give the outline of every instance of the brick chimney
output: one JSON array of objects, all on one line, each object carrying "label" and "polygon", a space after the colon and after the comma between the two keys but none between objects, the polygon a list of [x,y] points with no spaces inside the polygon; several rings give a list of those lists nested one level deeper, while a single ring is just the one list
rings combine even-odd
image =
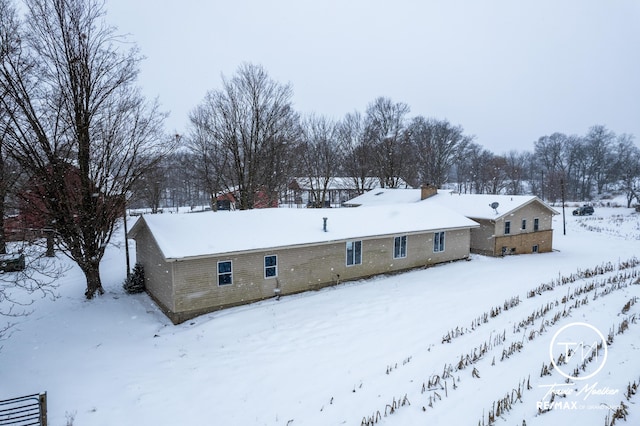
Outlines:
[{"label": "brick chimney", "polygon": [[431,197],[437,194],[437,187],[431,184],[421,185],[421,200]]}]

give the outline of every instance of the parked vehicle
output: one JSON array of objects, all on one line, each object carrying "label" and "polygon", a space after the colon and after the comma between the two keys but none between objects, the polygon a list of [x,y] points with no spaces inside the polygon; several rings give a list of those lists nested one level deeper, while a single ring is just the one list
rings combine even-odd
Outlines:
[{"label": "parked vehicle", "polygon": [[573,215],[576,216],[592,215],[594,213],[594,209],[593,206],[588,205],[584,205],[574,210],[573,211]]},{"label": "parked vehicle", "polygon": [[23,254],[2,254],[0,257],[0,271],[7,272],[12,272],[21,271],[25,269],[25,258]]}]

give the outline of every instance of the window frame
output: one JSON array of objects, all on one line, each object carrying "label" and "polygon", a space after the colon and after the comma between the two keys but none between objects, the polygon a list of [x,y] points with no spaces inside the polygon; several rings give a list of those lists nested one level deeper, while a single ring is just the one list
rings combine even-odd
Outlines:
[{"label": "window frame", "polygon": [[[217,274],[217,283],[219,287],[233,285],[233,260],[227,260],[225,261],[218,261],[216,270]],[[225,271],[221,272],[220,267],[221,264],[226,264],[230,264],[229,271]],[[224,275],[224,277],[229,276],[229,282],[222,282],[221,279]]]},{"label": "window frame", "polygon": [[[277,278],[278,276],[278,256],[277,254],[274,254],[270,255],[265,255],[263,264],[264,266],[264,278],[267,279]],[[267,265],[267,258],[274,258],[276,262],[272,265]],[[273,270],[274,271],[273,275],[268,275],[267,271],[269,270]]]},{"label": "window frame", "polygon": [[433,252],[436,253],[440,253],[444,252],[446,247],[445,243],[446,243],[445,231],[436,231],[438,232],[434,232],[433,247]]},{"label": "window frame", "polygon": [[396,259],[402,259],[407,257],[407,235],[402,235],[394,237],[394,241],[393,258]]},{"label": "window frame", "polygon": [[511,235],[511,221],[505,221],[504,224],[504,235]]},{"label": "window frame", "polygon": [[525,218],[524,217],[521,221],[521,230],[523,230],[523,231],[527,229],[527,219]]},{"label": "window frame", "polygon": [[362,240],[350,240],[346,242],[345,246],[346,264],[347,267],[354,266],[362,264]]},{"label": "window frame", "polygon": [[539,231],[540,226],[539,225],[540,221],[539,218],[534,218],[533,232],[534,231]]}]

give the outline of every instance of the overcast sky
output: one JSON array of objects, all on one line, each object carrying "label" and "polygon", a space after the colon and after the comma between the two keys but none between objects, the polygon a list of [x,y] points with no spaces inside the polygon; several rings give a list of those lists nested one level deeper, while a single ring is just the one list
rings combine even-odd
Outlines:
[{"label": "overcast sky", "polygon": [[147,98],[158,97],[163,109],[172,113],[166,123],[168,132],[187,133],[189,112],[203,100],[207,91],[221,88],[221,75],[232,77],[243,61],[262,65],[276,82],[292,84],[294,106],[301,114],[314,113],[338,119],[355,110],[362,112],[379,95],[410,105],[411,114],[448,120],[476,137],[476,142],[497,154],[514,150],[532,150],[535,139],[554,132],[584,135],[592,125],[603,124],[618,134],[629,133],[640,139],[640,2],[636,0],[395,0],[391,1],[373,0],[106,0],[107,20],[139,46],[144,57],[139,81]]}]

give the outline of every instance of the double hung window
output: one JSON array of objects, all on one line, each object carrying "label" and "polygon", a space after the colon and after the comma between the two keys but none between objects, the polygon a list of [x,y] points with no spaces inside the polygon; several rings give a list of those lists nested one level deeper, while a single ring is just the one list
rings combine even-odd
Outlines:
[{"label": "double hung window", "polygon": [[277,277],[277,255],[270,255],[264,257],[264,277],[267,278],[272,278]]},{"label": "double hung window", "polygon": [[346,262],[347,266],[357,265],[362,263],[362,241],[346,241]]},{"label": "double hung window", "polygon": [[406,235],[404,236],[399,236],[394,238],[394,256],[393,254],[394,259],[402,258],[406,258],[407,254],[407,237]]},{"label": "double hung window", "polygon": [[436,252],[443,252],[445,249],[445,233],[446,232],[443,231],[439,232],[435,232],[434,235],[434,244],[433,251]]},{"label": "double hung window", "polygon": [[227,285],[231,285],[233,281],[232,274],[232,261],[219,261],[217,264],[218,285],[221,286]]}]

